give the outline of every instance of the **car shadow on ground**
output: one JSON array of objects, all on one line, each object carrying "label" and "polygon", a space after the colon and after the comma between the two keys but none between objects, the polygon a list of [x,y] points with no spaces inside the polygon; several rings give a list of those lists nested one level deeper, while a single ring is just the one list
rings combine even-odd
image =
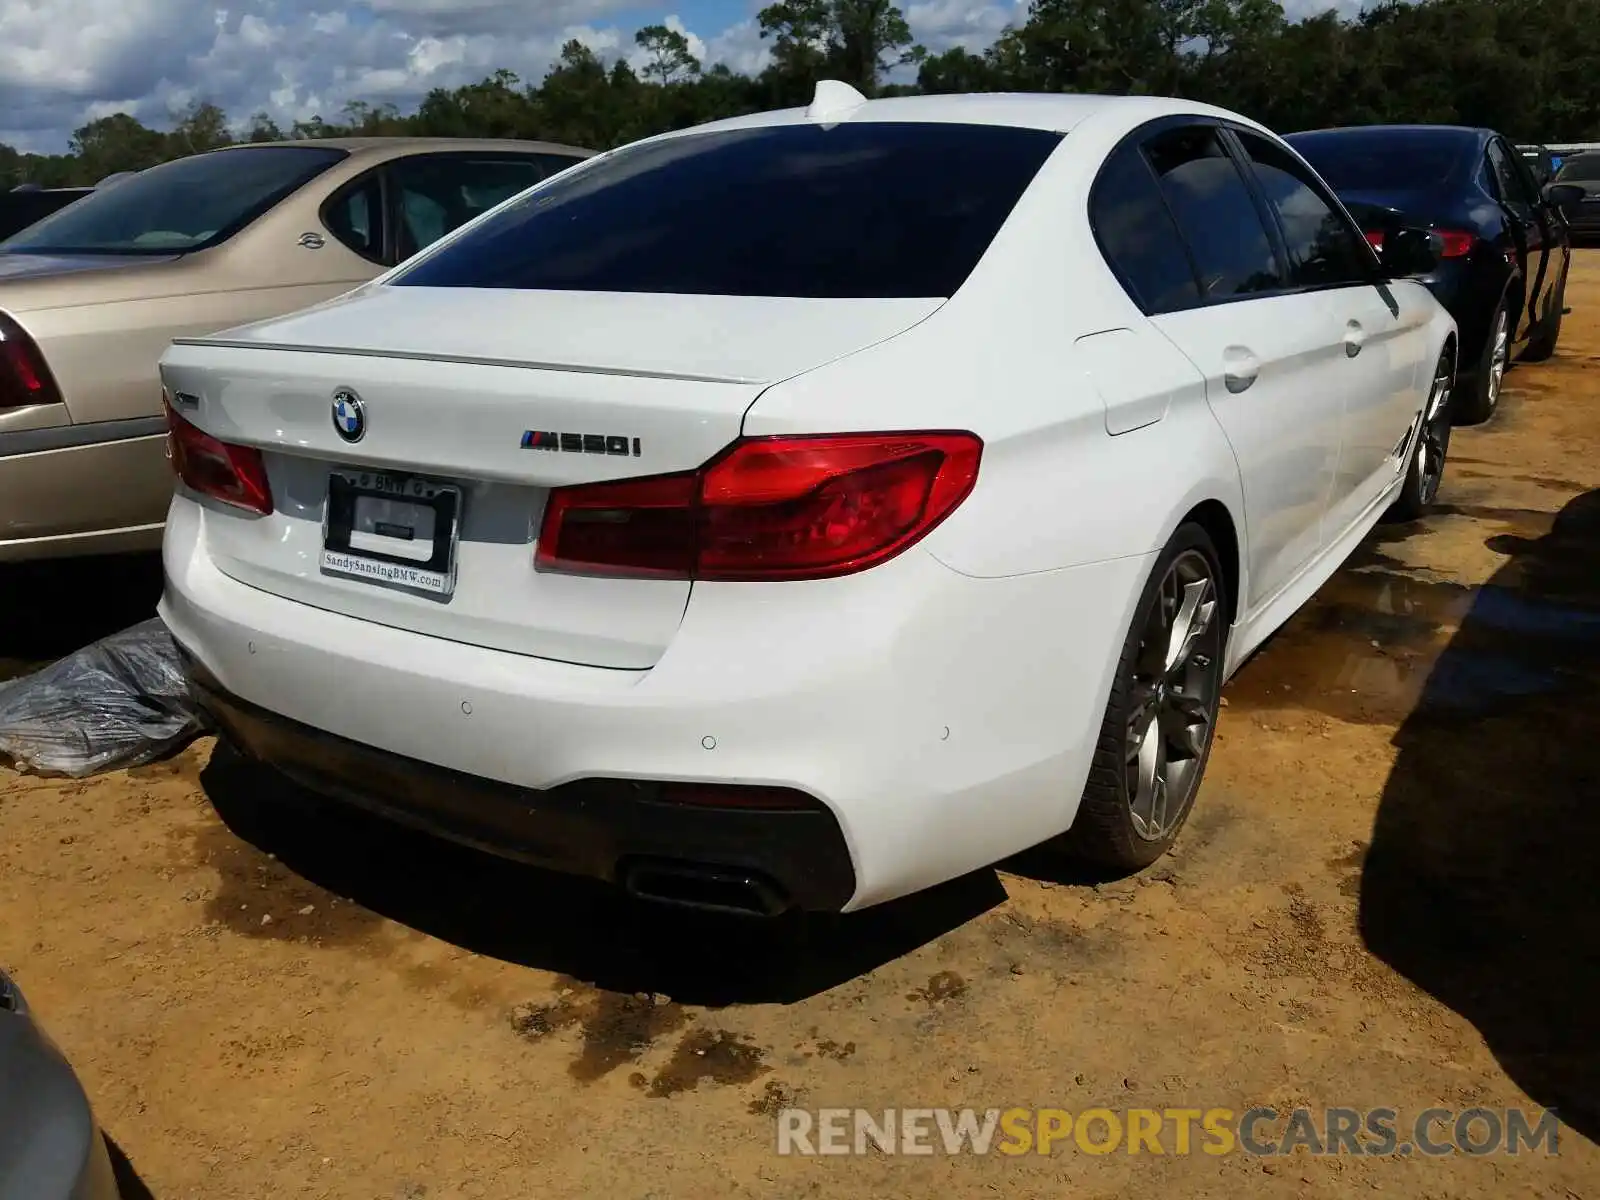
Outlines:
[{"label": "car shadow on ground", "polygon": [[1430,675],[1420,703],[1396,734],[1397,757],[1382,797],[1360,884],[1360,929],[1375,956],[1474,1024],[1509,1077],[1539,1105],[1555,1110],[1566,1126],[1600,1140],[1600,890],[1593,859],[1600,836],[1600,509],[1600,489],[1567,503],[1548,534],[1533,540],[1502,534],[1487,545],[1511,558],[1481,590]]},{"label": "car shadow on ground", "polygon": [[154,1195],[139,1176],[127,1155],[110,1135],[103,1135],[118,1192],[118,1200],[154,1200]]},{"label": "car shadow on ground", "polygon": [[770,920],[705,913],[636,901],[616,888],[531,867],[453,844],[336,802],[321,799],[219,744],[201,775],[201,784],[220,818],[236,836],[308,881],[382,916],[477,954],[565,975],[615,993],[663,993],[684,1004],[720,1007],[737,1004],[797,1002],[865,974],[972,920],[1005,900],[1005,891],[994,870],[976,872],[921,894],[846,916],[787,916]]},{"label": "car shadow on ground", "polygon": [[160,554],[151,553],[0,564],[0,681],[26,674],[92,642],[154,616],[163,585]]}]

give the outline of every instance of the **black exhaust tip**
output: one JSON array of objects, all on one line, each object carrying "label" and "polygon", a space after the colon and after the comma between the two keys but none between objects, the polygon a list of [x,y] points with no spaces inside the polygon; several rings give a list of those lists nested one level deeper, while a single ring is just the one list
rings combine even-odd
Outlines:
[{"label": "black exhaust tip", "polygon": [[758,874],[739,869],[665,861],[637,861],[626,865],[621,874],[622,885],[630,895],[647,901],[703,911],[759,918],[777,917],[789,909],[790,903],[779,888]]}]

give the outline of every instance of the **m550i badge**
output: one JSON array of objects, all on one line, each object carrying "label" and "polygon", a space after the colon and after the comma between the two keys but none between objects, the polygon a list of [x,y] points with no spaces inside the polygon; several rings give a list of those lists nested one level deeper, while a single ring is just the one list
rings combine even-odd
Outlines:
[{"label": "m550i badge", "polygon": [[529,430],[522,435],[521,448],[558,452],[641,457],[641,438],[615,435],[585,434]]}]

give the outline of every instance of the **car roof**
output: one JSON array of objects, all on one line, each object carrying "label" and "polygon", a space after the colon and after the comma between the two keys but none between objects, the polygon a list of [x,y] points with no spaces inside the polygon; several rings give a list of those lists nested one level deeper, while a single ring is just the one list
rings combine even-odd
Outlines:
[{"label": "car roof", "polygon": [[292,146],[314,146],[344,150],[354,157],[379,159],[417,153],[479,151],[567,154],[582,157],[591,157],[596,152],[583,148],[550,142],[497,138],[395,137],[307,138],[240,144],[220,148],[212,153],[240,153],[262,148]]},{"label": "car roof", "polygon": [[1403,133],[1416,134],[1433,133],[1463,139],[1468,137],[1484,140],[1497,135],[1495,131],[1487,128],[1437,124],[1372,124],[1334,127],[1298,131],[1284,136],[1289,139],[1311,136],[1381,133]]},{"label": "car roof", "polygon": [[966,94],[901,96],[867,100],[836,117],[810,119],[807,108],[789,108],[716,121],[663,135],[674,137],[717,131],[782,125],[815,119],[845,122],[912,122],[999,125],[1065,133],[1088,118],[1103,115],[1122,116],[1131,125],[1169,115],[1195,115],[1221,117],[1255,126],[1255,122],[1214,106],[1169,97],[1026,93],[970,93]]}]

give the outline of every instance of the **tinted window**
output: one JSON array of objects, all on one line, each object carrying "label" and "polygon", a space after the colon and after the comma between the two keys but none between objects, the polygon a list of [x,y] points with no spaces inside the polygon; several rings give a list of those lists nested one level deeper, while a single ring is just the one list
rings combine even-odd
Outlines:
[{"label": "tinted window", "polygon": [[24,229],[87,194],[86,190],[41,190],[25,192],[13,192],[0,195],[0,239]]},{"label": "tinted window", "polygon": [[1563,182],[1583,181],[1588,182],[1600,182],[1600,154],[1586,154],[1564,161],[1557,176]]},{"label": "tinted window", "polygon": [[1270,140],[1242,131],[1237,135],[1247,154],[1266,197],[1278,216],[1288,254],[1291,286],[1302,287],[1368,283],[1373,276],[1372,254],[1365,240],[1328,201],[1302,164]]},{"label": "tinted window", "polygon": [[1146,314],[1170,311],[1198,302],[1200,294],[1188,254],[1167,209],[1151,169],[1136,146],[1128,145],[1114,153],[1103,167],[1091,194],[1090,217],[1103,253]]},{"label": "tinted window", "polygon": [[327,206],[323,214],[326,225],[336,238],[353,251],[375,262],[381,262],[383,257],[382,190],[377,173],[365,177],[357,184],[340,192]]},{"label": "tinted window", "polygon": [[13,251],[69,253],[164,254],[198,249],[220,242],[347,155],[344,150],[311,146],[262,146],[226,150],[189,157],[153,167],[104,190],[98,190],[1,244],[0,248]]},{"label": "tinted window", "polygon": [[1204,298],[1211,301],[1284,287],[1273,245],[1255,202],[1215,129],[1192,126],[1163,134],[1145,143],[1145,150],[1192,255]]},{"label": "tinted window", "polygon": [[828,128],[809,123],[694,134],[630,146],[537,190],[393,281],[412,285],[690,294],[819,297],[944,297],[952,294],[970,273],[1061,135],[1019,128],[931,123],[847,123]]},{"label": "tinted window", "polygon": [[1464,167],[1475,155],[1476,138],[1470,132],[1453,130],[1377,128],[1297,134],[1285,139],[1313,166],[1317,173],[1335,192],[1421,190],[1447,184],[1464,174]]},{"label": "tinted window", "polygon": [[1491,141],[1486,149],[1496,190],[1501,199],[1509,203],[1523,205],[1531,203],[1531,189],[1523,177],[1520,163],[1510,156],[1498,142]]},{"label": "tinted window", "polygon": [[577,160],[558,156],[490,157],[459,154],[439,154],[402,159],[388,167],[396,211],[398,260],[404,260],[465,223]]}]

